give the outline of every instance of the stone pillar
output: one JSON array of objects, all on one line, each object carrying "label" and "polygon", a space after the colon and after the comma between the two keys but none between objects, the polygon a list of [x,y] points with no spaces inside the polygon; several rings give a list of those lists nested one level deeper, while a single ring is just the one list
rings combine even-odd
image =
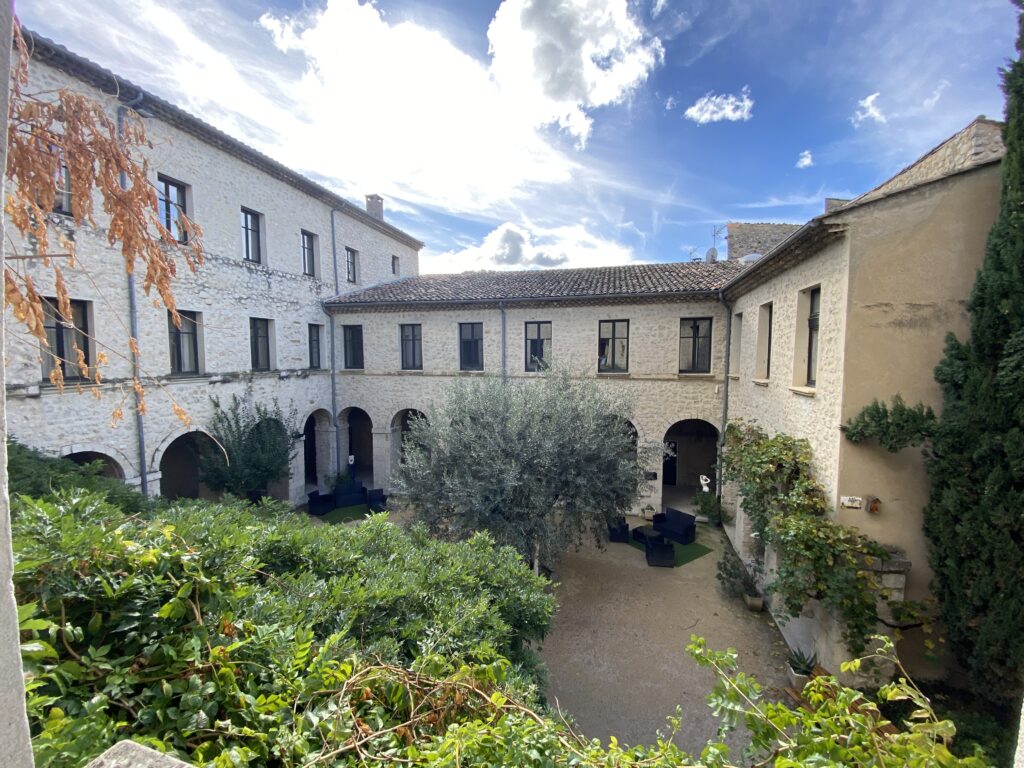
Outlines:
[{"label": "stone pillar", "polygon": [[373,488],[378,489],[386,488],[390,478],[391,456],[391,443],[392,431],[390,427],[385,429],[376,429],[372,430],[373,440]]},{"label": "stone pillar", "polygon": [[304,435],[300,435],[293,443],[294,452],[289,463],[289,475],[287,479],[287,497],[290,504],[296,506],[306,503],[308,499],[306,494],[304,457],[305,439]]},{"label": "stone pillar", "polygon": [[342,473],[350,473],[351,469],[348,463],[348,457],[351,453],[350,449],[349,434],[349,424],[346,417],[338,416],[338,428],[340,434],[340,438],[339,442],[341,449],[340,465]]},{"label": "stone pillar", "polygon": [[[13,588],[13,565],[8,488],[6,440],[7,435],[5,397],[5,368],[0,366],[0,750],[5,765],[11,768],[31,768],[33,761],[26,708],[16,605]],[[12,40],[12,3],[7,0],[0,5],[0,39],[6,40],[7,54],[0,57],[0,81],[8,85],[10,78],[10,44]],[[6,167],[7,153],[7,121],[5,117],[5,128],[0,139],[0,167]],[[0,113],[6,116],[9,111],[9,89],[5,87],[0,90]],[[6,315],[4,311],[0,316],[0,357],[6,358],[4,347]],[[3,267],[5,243],[3,220],[0,216],[0,268]],[[0,177],[0,194],[3,190],[4,180]]]},{"label": "stone pillar", "polygon": [[[336,474],[338,466],[336,452],[335,427],[328,425],[322,425],[318,423],[316,429],[317,482],[319,491],[323,492],[330,490],[325,483],[326,479]],[[342,470],[347,462],[347,455],[342,462]]]}]

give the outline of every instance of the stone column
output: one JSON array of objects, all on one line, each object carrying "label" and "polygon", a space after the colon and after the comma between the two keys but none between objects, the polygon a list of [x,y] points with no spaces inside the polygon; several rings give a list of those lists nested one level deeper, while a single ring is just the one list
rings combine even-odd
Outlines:
[{"label": "stone column", "polygon": [[380,489],[386,488],[390,478],[391,456],[391,443],[392,431],[390,427],[385,429],[376,429],[372,430],[373,440],[373,488]]},{"label": "stone column", "polygon": [[[0,398],[0,751],[3,755],[4,764],[13,768],[31,768],[33,762],[26,708],[16,606],[13,588],[13,565],[8,488],[6,440],[7,436],[5,396]],[[6,40],[7,55],[0,56],[0,81],[7,85],[10,80],[10,45],[12,38],[12,8],[10,0],[6,0],[0,7],[0,39]],[[0,314],[0,358],[6,359],[5,336],[6,311]],[[0,139],[0,167],[6,167],[7,154],[6,129],[7,121],[5,117],[5,128]],[[9,89],[5,87],[0,90],[0,112],[6,116],[9,112]],[[0,268],[3,267],[5,243],[3,218],[0,216]],[[4,367],[0,366],[0,393],[4,393],[6,384]],[[0,197],[3,192],[4,179],[0,177]]]},{"label": "stone column", "polygon": [[289,464],[289,475],[287,479],[288,500],[294,507],[308,502],[305,487],[305,469],[304,458],[305,436],[301,435],[293,442],[294,452]]}]

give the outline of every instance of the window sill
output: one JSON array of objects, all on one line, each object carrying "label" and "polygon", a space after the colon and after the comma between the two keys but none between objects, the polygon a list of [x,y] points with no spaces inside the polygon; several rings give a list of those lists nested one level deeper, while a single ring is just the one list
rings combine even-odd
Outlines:
[{"label": "window sill", "polygon": [[197,380],[208,380],[211,376],[211,374],[203,372],[196,372],[194,373],[169,373],[164,378],[170,382]]},{"label": "window sill", "polygon": [[712,380],[716,379],[716,375],[710,372],[696,372],[692,373],[688,372],[677,372],[677,377],[681,379],[700,380]]},{"label": "window sill", "polygon": [[816,387],[796,386],[791,386],[788,390],[799,396],[812,398],[816,396]]},{"label": "window sill", "polygon": [[459,369],[459,375],[478,376],[485,374],[485,370],[463,370]]},{"label": "window sill", "polygon": [[401,369],[396,372],[400,375],[423,375],[423,369],[421,368],[419,369]]},{"label": "window sill", "polygon": [[751,380],[755,386],[764,387],[768,387],[770,379],[755,379],[757,378]]},{"label": "window sill", "polygon": [[739,380],[740,376],[737,374],[729,374],[728,378],[731,380]]},{"label": "window sill", "polygon": [[631,374],[627,371],[625,372],[611,371],[603,372],[604,371],[597,371],[597,377],[618,378],[629,378]]},{"label": "window sill", "polygon": [[345,374],[363,374],[366,370],[363,368],[356,369],[354,368],[343,368],[338,372]]}]

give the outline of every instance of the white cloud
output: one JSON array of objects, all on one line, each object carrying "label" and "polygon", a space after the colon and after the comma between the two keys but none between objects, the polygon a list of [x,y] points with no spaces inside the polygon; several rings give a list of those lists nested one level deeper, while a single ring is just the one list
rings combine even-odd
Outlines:
[{"label": "white cloud", "polygon": [[665,10],[668,4],[668,0],[655,0],[652,4],[650,14],[652,19],[657,19]]},{"label": "white cloud", "polygon": [[684,112],[684,117],[700,124],[722,121],[746,121],[751,119],[754,102],[750,95],[750,90],[748,86],[744,86],[739,94],[716,94],[709,92],[698,100]]},{"label": "white cloud", "polygon": [[932,94],[923,101],[922,104],[923,108],[927,110],[932,108],[937,104],[945,90],[950,87],[951,83],[947,79],[942,79],[938,84]]},{"label": "white cloud", "polygon": [[470,270],[508,270],[559,267],[589,267],[618,265],[632,261],[633,253],[630,247],[594,234],[583,224],[544,228],[528,223],[521,225],[506,222],[489,232],[479,244],[440,253],[425,252],[420,262],[424,272],[456,272]]},{"label": "white cloud", "polygon": [[537,127],[555,124],[577,139],[578,146],[584,146],[591,131],[592,119],[587,113],[588,109],[619,103],[647,78],[650,71],[662,62],[664,53],[660,39],[647,35],[630,13],[627,0],[503,0],[488,29],[491,56],[490,73],[500,92],[502,99]]},{"label": "white cloud", "polygon": [[670,96],[665,99],[664,105],[665,111],[672,111],[677,106],[677,102],[674,96]]},{"label": "white cloud", "polygon": [[812,167],[814,163],[812,152],[809,150],[803,150],[800,154],[796,163],[795,168],[802,169]]},{"label": "white cloud", "polygon": [[858,126],[868,119],[880,124],[885,124],[888,120],[876,102],[880,95],[880,92],[875,92],[864,98],[858,101],[859,108],[850,119],[854,126]]}]

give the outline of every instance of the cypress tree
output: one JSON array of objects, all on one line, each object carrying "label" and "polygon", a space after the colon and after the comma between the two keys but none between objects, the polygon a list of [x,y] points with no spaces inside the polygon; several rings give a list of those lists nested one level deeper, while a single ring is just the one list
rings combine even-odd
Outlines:
[{"label": "cypress tree", "polygon": [[934,373],[943,393],[942,415],[934,431],[928,463],[933,492],[924,517],[935,581],[934,587],[950,646],[980,690],[998,698],[1018,697],[1024,688],[1024,407],[1024,64],[1020,56],[1024,39],[1024,16],[1018,15],[1017,57],[1002,73],[1006,104],[1006,120],[1003,132],[1006,154],[1002,164],[1002,188],[999,214],[988,237],[985,256],[969,299],[970,339],[963,343],[951,334],[946,339],[945,356]]}]

